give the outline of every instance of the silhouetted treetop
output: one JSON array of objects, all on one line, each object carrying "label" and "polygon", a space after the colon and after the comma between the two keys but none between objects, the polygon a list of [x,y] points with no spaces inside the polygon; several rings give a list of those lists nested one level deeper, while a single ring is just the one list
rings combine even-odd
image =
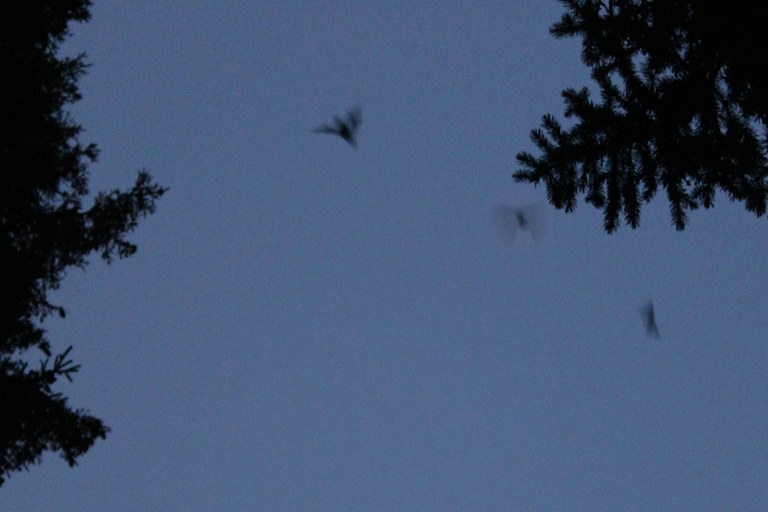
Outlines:
[{"label": "silhouetted treetop", "polygon": [[543,116],[541,127],[530,132],[540,156],[524,151],[516,156],[521,167],[513,176],[518,182],[545,183],[550,203],[571,212],[577,205],[577,195],[604,212],[604,227],[609,234],[618,228],[620,215],[633,229],[639,225],[641,204],[649,202],[661,186],[669,201],[672,220],[679,231],[687,225],[687,211],[713,206],[716,189],[724,191],[731,200],[743,201],[747,210],[764,216],[768,197],[768,131],[768,55],[765,50],[768,39],[768,11],[761,1],[739,0],[727,3],[692,0],[562,0],[568,11],[549,30],[556,37],[582,37],[582,58],[601,92],[597,101],[587,88],[563,90],[566,117],[576,121],[567,129],[552,114]]},{"label": "silhouetted treetop", "polygon": [[[48,292],[58,288],[69,267],[84,267],[93,252],[108,262],[133,254],[137,248],[125,236],[136,227],[139,218],[155,211],[155,202],[166,190],[153,182],[146,171],[140,171],[132,189],[97,193],[88,206],[84,202],[89,193],[87,165],[95,161],[99,152],[94,144],[80,142],[81,128],[64,108],[80,99],[77,84],[87,65],[82,54],[72,57],[59,57],[59,44],[67,37],[70,23],[88,21],[90,2],[86,0],[0,1],[0,207],[0,419],[0,485],[4,477],[39,461],[43,451],[57,451],[71,465],[109,430],[102,421],[67,404],[67,398],[53,388],[60,376],[69,379],[78,368],[68,357],[71,347],[55,356],[40,322],[52,314],[64,317],[64,309],[47,301]],[[38,367],[31,366],[23,356],[35,348],[45,356]]]}]

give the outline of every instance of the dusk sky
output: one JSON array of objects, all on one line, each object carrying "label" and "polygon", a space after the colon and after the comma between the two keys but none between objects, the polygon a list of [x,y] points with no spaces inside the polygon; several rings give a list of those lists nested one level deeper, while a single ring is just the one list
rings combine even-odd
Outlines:
[{"label": "dusk sky", "polygon": [[[12,474],[0,491],[0,510],[18,512],[146,511],[227,512],[570,511],[768,511],[768,225],[720,192],[713,209],[694,212],[685,232],[674,231],[663,191],[643,211],[640,228],[604,233],[601,213],[583,202],[569,215],[546,204],[546,190],[513,182],[517,152],[535,149],[528,136],[548,111],[562,119],[562,88],[592,85],[580,57],[580,40],[555,40],[547,31],[565,9],[558,1],[322,2],[96,0],[89,24],[75,25],[65,53],[86,52],[92,65],[80,83],[83,99],[70,111],[102,153],[91,169],[91,191],[129,187],[142,166],[169,190],[130,238],[140,246],[137,255],[109,266],[94,258],[85,272],[74,268],[51,299],[67,309],[67,318],[46,322],[55,350],[73,345],[72,357],[82,366],[74,381],[56,388],[113,429],[71,469],[52,452],[28,472]],[[494,223],[494,207],[535,207],[546,230],[537,239],[522,231],[511,241],[500,236]],[[337,137],[311,131],[359,104],[363,111],[356,149]],[[661,338],[647,337],[639,311],[652,299]]]}]

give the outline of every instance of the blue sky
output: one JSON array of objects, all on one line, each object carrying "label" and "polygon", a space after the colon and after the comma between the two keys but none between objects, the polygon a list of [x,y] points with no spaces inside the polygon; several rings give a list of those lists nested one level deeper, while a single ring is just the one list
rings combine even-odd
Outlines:
[{"label": "blue sky", "polygon": [[[72,111],[102,154],[91,170],[93,191],[130,185],[142,166],[171,189],[133,235],[140,251],[129,260],[72,271],[54,298],[69,311],[66,320],[48,322],[51,338],[61,351],[71,344],[82,372],[59,389],[114,429],[106,441],[98,442],[74,470],[50,453],[41,465],[11,477],[0,492],[0,508],[19,512],[84,510],[289,511],[513,510],[518,511],[760,511],[768,509],[768,348],[766,225],[720,194],[713,210],[695,212],[685,232],[673,230],[663,194],[644,210],[640,229],[604,234],[600,212],[586,206],[569,215],[547,206],[548,232],[539,244],[522,232],[511,245],[497,237],[491,215],[493,204],[523,205],[546,201],[544,190],[512,182],[516,152],[533,149],[527,135],[545,113],[562,113],[561,89],[589,84],[577,40],[553,40],[547,29],[563,12],[559,2],[349,2],[143,1],[94,3],[92,22],[76,27],[66,51],[86,51],[93,65],[81,83],[84,98]],[[364,111],[358,149],[311,130],[358,103]],[[662,339],[646,338],[638,309],[652,297]]]}]

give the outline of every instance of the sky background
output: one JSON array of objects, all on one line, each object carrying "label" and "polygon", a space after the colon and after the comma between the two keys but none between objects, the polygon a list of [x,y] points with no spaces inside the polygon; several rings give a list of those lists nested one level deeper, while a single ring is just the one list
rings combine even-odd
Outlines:
[{"label": "sky background", "polygon": [[[768,276],[766,223],[720,195],[713,210],[694,212],[684,233],[673,230],[664,194],[644,209],[640,228],[606,235],[600,212],[583,205],[570,215],[547,206],[548,230],[539,244],[524,232],[510,245],[497,236],[490,213],[494,204],[523,205],[546,201],[545,190],[512,181],[517,151],[534,149],[527,135],[547,111],[562,117],[561,89],[590,84],[578,41],[552,39],[547,29],[564,12],[559,2],[387,2],[95,1],[91,22],[75,27],[66,52],[87,51],[92,67],[80,83],[84,98],[71,111],[102,152],[92,171],[92,191],[129,187],[142,166],[170,190],[131,238],[140,246],[137,255],[109,266],[95,260],[85,273],[74,268],[53,298],[67,309],[67,318],[46,323],[57,350],[73,345],[73,357],[82,367],[74,382],[59,385],[72,403],[105,420],[113,431],[71,469],[53,453],[27,473],[15,473],[0,490],[0,511],[140,511],[764,511],[768,509]],[[311,130],[359,103],[364,111],[358,149]],[[638,309],[652,297],[662,339],[646,337]]]}]

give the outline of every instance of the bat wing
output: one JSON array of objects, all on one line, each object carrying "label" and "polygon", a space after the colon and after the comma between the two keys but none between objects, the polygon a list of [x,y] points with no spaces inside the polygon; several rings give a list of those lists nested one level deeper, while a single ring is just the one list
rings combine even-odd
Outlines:
[{"label": "bat wing", "polygon": [[338,129],[335,128],[328,125],[324,125],[319,127],[312,130],[315,133],[320,133],[337,134],[339,133]]},{"label": "bat wing", "polygon": [[492,209],[494,227],[501,238],[508,243],[512,243],[515,239],[520,229],[519,221],[517,217],[517,210],[512,207],[504,205],[495,205]]},{"label": "bat wing", "polygon": [[656,325],[653,303],[649,301],[648,303],[644,305],[641,309],[641,314],[646,331],[646,334],[651,337],[660,338],[660,333],[657,324]]},{"label": "bat wing", "polygon": [[543,202],[537,202],[521,207],[518,211],[518,215],[525,219],[525,229],[529,231],[532,237],[536,243],[540,243],[544,239],[547,230],[548,222],[547,208]]},{"label": "bat wing", "polygon": [[360,106],[356,106],[348,111],[347,116],[347,120],[350,127],[353,130],[359,127],[362,122],[362,110]]}]

